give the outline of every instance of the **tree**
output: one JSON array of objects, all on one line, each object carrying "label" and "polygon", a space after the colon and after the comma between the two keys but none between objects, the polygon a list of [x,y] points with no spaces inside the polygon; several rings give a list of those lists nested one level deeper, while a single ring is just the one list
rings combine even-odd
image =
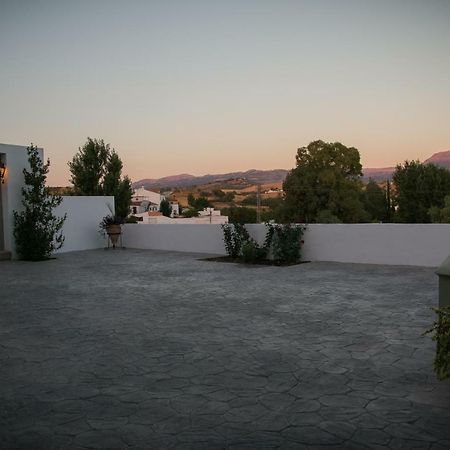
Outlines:
[{"label": "tree", "polygon": [[360,198],[362,185],[360,180],[362,167],[360,163],[360,156],[358,150],[352,147],[349,148],[340,143],[327,143],[320,140],[311,143],[306,147],[299,148],[296,157],[296,167],[289,172],[283,186],[285,193],[285,200],[280,219],[303,222],[315,222],[319,213],[324,210],[333,216],[344,222],[358,222],[364,219],[365,214]]},{"label": "tree", "polygon": [[387,197],[386,193],[374,180],[370,179],[365,188],[363,195],[363,201],[364,207],[368,215],[368,220],[373,221],[386,221],[387,217]]},{"label": "tree", "polygon": [[88,137],[85,145],[78,152],[68,164],[71,172],[71,182],[77,195],[111,195],[115,197],[115,211],[116,215],[124,218],[128,215],[132,194],[131,181],[127,176],[121,177],[123,165],[121,160],[115,150],[110,148],[110,144],[105,144],[103,140],[92,139]]},{"label": "tree", "polygon": [[405,223],[429,223],[431,220],[430,213],[430,209],[434,207],[441,209],[445,206],[445,196],[450,194],[450,173],[447,169],[439,167],[433,164],[423,164],[418,161],[405,161],[405,163],[397,165],[396,169],[393,175],[393,180],[395,187],[395,203],[397,207],[396,220]]},{"label": "tree", "polygon": [[184,208],[182,211],[182,216],[186,218],[197,217],[198,217],[198,210],[197,210],[194,208]]},{"label": "tree", "polygon": [[222,214],[228,216],[229,223],[236,223],[243,224],[256,223],[256,209],[244,207],[231,206],[233,207],[222,209]]},{"label": "tree", "polygon": [[160,204],[160,212],[164,215],[162,216],[170,217],[172,212],[172,209],[168,200],[164,199],[163,199]]},{"label": "tree", "polygon": [[105,144],[103,140],[92,139],[88,137],[86,143],[78,152],[68,164],[71,174],[70,182],[73,184],[75,191],[78,195],[103,195],[103,182],[106,171],[106,166],[111,152],[109,144]]},{"label": "tree", "polygon": [[207,207],[211,207],[212,205],[211,204],[206,197],[202,196],[195,198],[192,193],[189,193],[187,198],[188,202],[188,205],[192,208],[198,210],[196,211],[202,210]]},{"label": "tree", "polygon": [[16,243],[16,249],[20,259],[35,261],[48,259],[54,251],[62,247],[64,240],[61,230],[63,226],[66,216],[56,217],[53,213],[53,209],[62,203],[62,197],[50,194],[49,189],[45,184],[50,164],[49,159],[45,165],[41,159],[36,146],[31,145],[27,148],[29,165],[31,170],[24,169],[25,187],[22,188],[22,199],[23,211],[14,211],[14,235]]},{"label": "tree", "polygon": [[435,206],[430,208],[429,213],[432,222],[435,223],[450,223],[450,194],[445,197],[444,203],[445,201],[444,207],[441,209]]}]

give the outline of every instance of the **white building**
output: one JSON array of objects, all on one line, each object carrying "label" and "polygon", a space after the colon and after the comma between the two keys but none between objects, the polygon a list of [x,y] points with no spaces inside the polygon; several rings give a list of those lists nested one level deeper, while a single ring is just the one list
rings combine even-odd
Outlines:
[{"label": "white building", "polygon": [[[160,205],[162,201],[166,199],[165,195],[145,189],[146,188],[142,187],[135,190],[132,197],[131,202],[131,214],[139,217],[143,213],[160,211]],[[179,206],[177,202],[169,202],[172,209],[171,217],[178,216],[179,214]]]},{"label": "white building", "polygon": [[228,216],[222,216],[219,210],[214,210],[214,208],[206,208],[202,211],[200,211],[198,217],[182,218],[176,218],[163,216],[160,212],[150,211],[135,214],[136,217],[142,218],[143,219],[137,223],[146,224],[221,224],[228,223]]},{"label": "white building", "polygon": [[165,198],[162,194],[147,190],[143,187],[142,187],[135,190],[132,197],[131,202],[131,213],[134,215],[148,211],[159,211],[161,201],[165,199]]}]

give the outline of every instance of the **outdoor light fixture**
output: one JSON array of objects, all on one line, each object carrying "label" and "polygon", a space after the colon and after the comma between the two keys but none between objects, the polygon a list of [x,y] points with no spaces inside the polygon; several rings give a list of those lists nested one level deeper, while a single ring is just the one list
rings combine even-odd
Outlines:
[{"label": "outdoor light fixture", "polygon": [[5,180],[6,171],[6,167],[4,163],[0,163],[0,175],[1,183],[4,184]]}]

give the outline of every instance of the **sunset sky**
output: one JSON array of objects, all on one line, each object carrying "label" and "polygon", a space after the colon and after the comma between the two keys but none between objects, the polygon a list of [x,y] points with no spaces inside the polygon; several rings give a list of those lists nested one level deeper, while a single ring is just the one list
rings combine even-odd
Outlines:
[{"label": "sunset sky", "polygon": [[359,148],[364,167],[390,166],[408,159],[425,159],[435,152],[450,150],[450,0],[295,0],[283,0],[83,1],[0,0],[0,142],[26,145],[32,142],[44,149],[52,164],[49,182],[53,185],[68,185],[68,162],[88,137],[102,138],[117,150],[124,163],[126,173],[134,180],[184,173],[197,175],[251,169],[292,168],[296,149],[316,139],[339,142]]}]

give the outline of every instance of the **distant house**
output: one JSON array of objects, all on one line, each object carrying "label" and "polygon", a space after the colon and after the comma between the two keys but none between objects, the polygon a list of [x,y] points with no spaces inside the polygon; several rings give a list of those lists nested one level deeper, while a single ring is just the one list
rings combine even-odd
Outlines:
[{"label": "distant house", "polygon": [[214,208],[206,208],[202,211],[200,211],[198,217],[182,218],[167,217],[162,215],[162,213],[158,211],[148,211],[135,214],[139,219],[139,224],[221,224],[228,223],[228,216],[222,216],[219,210],[214,210]]},{"label": "distant house", "polygon": [[[143,187],[135,190],[131,200],[130,213],[136,216],[140,215],[147,212],[155,212],[160,211],[160,205],[162,201],[166,199],[165,195],[155,192],[147,190]],[[169,201],[170,205],[172,209],[171,217],[178,216],[179,214],[179,204],[175,201]]]}]

